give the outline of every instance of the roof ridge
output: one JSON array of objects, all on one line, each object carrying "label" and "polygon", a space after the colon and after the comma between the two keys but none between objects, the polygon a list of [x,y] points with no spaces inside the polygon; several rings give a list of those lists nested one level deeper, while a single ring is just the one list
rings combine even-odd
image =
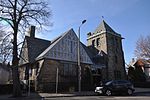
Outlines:
[{"label": "roof ridge", "polygon": [[[36,38],[32,38],[33,39],[45,41],[50,42],[52,41],[40,38],[34,37]],[[25,38],[31,38],[30,36],[25,36]]]}]

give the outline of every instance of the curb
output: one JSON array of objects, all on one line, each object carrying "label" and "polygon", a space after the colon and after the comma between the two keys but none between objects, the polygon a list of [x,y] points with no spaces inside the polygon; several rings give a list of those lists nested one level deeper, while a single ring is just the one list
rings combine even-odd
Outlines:
[{"label": "curb", "polygon": [[52,94],[48,96],[49,95],[43,96],[45,95],[41,93],[40,96],[43,98],[50,98],[63,97],[69,97],[82,96],[94,96],[98,94],[91,92],[93,93],[80,93],[82,94],[78,93],[66,94]]}]

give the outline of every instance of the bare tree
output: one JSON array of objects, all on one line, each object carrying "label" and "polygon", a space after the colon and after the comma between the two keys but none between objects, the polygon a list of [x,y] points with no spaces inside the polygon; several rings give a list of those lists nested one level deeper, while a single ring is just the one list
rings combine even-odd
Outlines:
[{"label": "bare tree", "polygon": [[19,61],[18,53],[17,38],[19,33],[23,31],[27,26],[28,28],[30,24],[35,24],[40,26],[41,28],[44,25],[48,25],[49,19],[51,15],[51,12],[48,5],[48,2],[44,0],[0,0],[0,11],[2,12],[0,18],[2,20],[7,22],[10,26],[12,30],[13,38],[12,44],[13,44],[12,62],[12,68],[13,86],[13,96],[17,96],[15,97],[21,96],[20,82],[19,79],[18,65]]},{"label": "bare tree", "polygon": [[5,28],[0,25],[0,62],[5,64],[9,62],[11,58],[12,51],[12,47],[11,40],[12,34],[8,32],[6,33],[5,29],[3,29]]},{"label": "bare tree", "polygon": [[1,31],[0,34],[0,61],[1,63],[5,63],[5,64],[9,62],[11,58],[12,50],[11,38],[11,34],[5,35],[7,34],[3,31]]},{"label": "bare tree", "polygon": [[0,25],[0,43],[2,41],[4,36],[5,36],[5,33],[2,29]]},{"label": "bare tree", "polygon": [[135,54],[137,58],[150,59],[150,35],[149,35],[146,37],[141,36],[137,41],[136,43]]}]

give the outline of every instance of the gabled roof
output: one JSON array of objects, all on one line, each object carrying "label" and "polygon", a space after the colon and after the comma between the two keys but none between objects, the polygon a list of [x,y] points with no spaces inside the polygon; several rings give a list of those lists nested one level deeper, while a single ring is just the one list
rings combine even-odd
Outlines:
[{"label": "gabled roof", "polygon": [[37,56],[43,52],[51,43],[50,41],[42,39],[36,38],[32,38],[28,36],[26,36],[25,39],[27,43],[28,52],[29,62],[33,62]]},{"label": "gabled roof", "polygon": [[[32,63],[37,60],[44,59],[42,58],[53,59],[59,60],[70,61],[77,62],[77,44],[78,38],[76,34],[73,29],[71,29],[69,30],[58,37],[51,41],[41,39],[37,38],[30,37],[26,36],[24,41],[24,45],[26,49],[27,50],[23,50],[23,52],[26,52],[27,61],[26,63],[30,62],[31,63]],[[92,62],[83,45],[81,43],[80,48],[81,58],[81,62],[84,63],[92,64]]]},{"label": "gabled roof", "polygon": [[101,68],[105,66],[105,61],[107,56],[101,49],[100,51],[92,47],[88,46],[88,47],[83,44],[82,45],[89,56],[94,65],[92,66],[96,68]]},{"label": "gabled roof", "polygon": [[46,53],[56,44],[57,44],[60,39],[61,41],[61,37],[62,39],[65,35],[66,34],[70,31],[73,31],[73,29],[71,29],[69,30],[56,38],[53,40],[52,41],[51,46],[50,44],[48,48],[47,46],[47,50],[46,48],[43,52],[42,51],[40,55],[38,55],[36,59],[38,59],[43,58]]},{"label": "gabled roof", "polygon": [[86,45],[81,42],[80,42],[82,46],[87,53],[91,60],[92,62],[93,55],[94,55],[92,51],[91,53],[91,51]]},{"label": "gabled roof", "polygon": [[140,59],[139,59],[135,62],[134,66],[143,66],[147,64],[148,65],[150,65],[150,60]]},{"label": "gabled roof", "polygon": [[[77,62],[77,44],[78,38],[76,34],[73,29],[70,29],[70,30],[64,33],[53,41],[50,46],[41,53],[36,59],[37,60],[45,58],[49,59],[53,59],[67,61]],[[81,62],[84,63],[92,64],[92,62],[90,58],[82,44],[80,44]]]},{"label": "gabled roof", "polygon": [[101,23],[96,29],[94,33],[97,34],[95,33],[107,32],[116,33],[107,23],[103,20]]},{"label": "gabled roof", "polygon": [[92,60],[94,56],[98,53],[98,50],[92,47],[88,47],[82,43],[81,43],[83,47],[89,56],[91,60]]}]

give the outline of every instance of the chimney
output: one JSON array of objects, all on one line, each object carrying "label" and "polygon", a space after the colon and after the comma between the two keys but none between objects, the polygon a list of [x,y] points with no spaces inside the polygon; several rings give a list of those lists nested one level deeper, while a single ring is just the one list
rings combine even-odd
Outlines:
[{"label": "chimney", "polygon": [[29,30],[29,35],[31,38],[35,38],[35,26],[31,26]]}]

